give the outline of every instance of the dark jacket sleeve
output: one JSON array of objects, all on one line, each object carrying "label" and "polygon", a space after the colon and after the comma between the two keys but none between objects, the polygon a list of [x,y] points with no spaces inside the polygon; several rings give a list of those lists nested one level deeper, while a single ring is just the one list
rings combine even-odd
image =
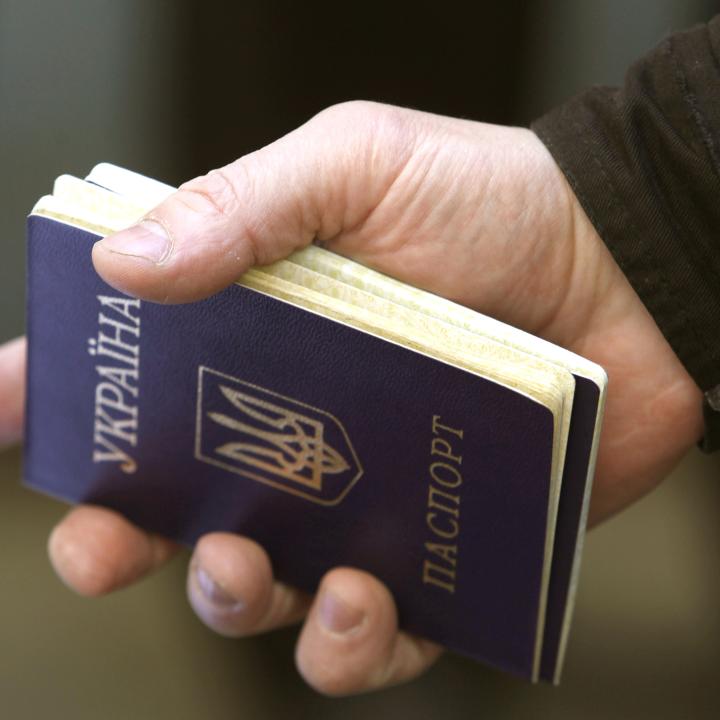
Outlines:
[{"label": "dark jacket sleeve", "polygon": [[720,15],[708,24],[669,37],[629,69],[622,88],[594,87],[536,121],[532,127],[559,164],[592,223],[685,367],[705,394],[706,435],[702,446],[708,450],[720,447]]}]

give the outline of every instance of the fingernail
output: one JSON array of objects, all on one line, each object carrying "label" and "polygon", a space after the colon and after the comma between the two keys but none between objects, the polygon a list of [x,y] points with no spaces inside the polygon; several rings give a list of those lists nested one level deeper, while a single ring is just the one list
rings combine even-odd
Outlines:
[{"label": "fingernail", "polygon": [[127,229],[107,237],[101,240],[102,247],[114,253],[142,258],[156,264],[161,264],[167,260],[172,250],[172,241],[165,227],[159,222],[148,218]]},{"label": "fingernail", "polygon": [[328,591],[324,593],[320,600],[319,609],[319,618],[321,623],[328,631],[338,634],[347,634],[355,630],[360,627],[365,618],[365,613],[361,610],[355,607]]},{"label": "fingernail", "polygon": [[196,566],[194,570],[197,585],[201,592],[207,602],[216,608],[225,611],[237,611],[243,609],[245,605],[243,601],[231,593],[214,580],[212,576],[200,566]]}]

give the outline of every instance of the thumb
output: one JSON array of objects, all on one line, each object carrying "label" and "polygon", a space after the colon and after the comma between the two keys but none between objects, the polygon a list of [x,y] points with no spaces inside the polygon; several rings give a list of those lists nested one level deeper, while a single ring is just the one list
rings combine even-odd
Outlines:
[{"label": "thumb", "polygon": [[121,291],[150,300],[173,303],[198,300],[226,287],[252,266],[275,262],[316,239],[327,243],[347,228],[361,223],[378,203],[401,167],[413,123],[406,118],[416,113],[371,103],[353,102],[331,107],[280,140],[229,165],[187,183],[134,226],[100,240],[93,249],[93,263],[104,280]]}]

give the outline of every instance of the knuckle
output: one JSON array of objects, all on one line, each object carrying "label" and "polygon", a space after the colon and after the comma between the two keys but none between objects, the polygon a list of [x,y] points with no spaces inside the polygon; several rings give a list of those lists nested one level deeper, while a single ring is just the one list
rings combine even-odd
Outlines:
[{"label": "knuckle", "polygon": [[[230,258],[233,264],[245,267],[262,263],[264,258],[260,238],[262,225],[254,216],[258,208],[255,175],[251,170],[252,157],[244,156],[226,166],[184,183],[149,219],[157,219],[153,216],[171,219],[170,225],[181,226],[181,221],[185,220],[203,229],[203,243],[207,244],[210,236],[215,245]],[[206,228],[221,227],[230,231],[217,235],[206,232]],[[244,251],[239,251],[241,244]]]},{"label": "knuckle", "polygon": [[194,179],[180,186],[177,193],[171,198],[169,202],[177,202],[193,212],[205,215],[227,217],[233,215],[240,205],[240,194],[239,183],[235,175],[242,175],[247,178],[247,173],[242,173],[243,164],[240,159],[230,167],[213,170],[203,176]]},{"label": "knuckle", "polygon": [[380,103],[363,100],[351,100],[332,105],[319,112],[311,121],[324,129],[328,126],[344,131],[354,131],[376,129],[400,117],[407,112],[400,108]]},{"label": "knuckle", "polygon": [[337,697],[361,690],[353,672],[349,672],[344,663],[338,662],[334,658],[310,663],[304,663],[298,658],[298,668],[305,682],[318,692],[326,696]]},{"label": "knuckle", "polygon": [[364,100],[351,100],[332,105],[320,112],[317,117],[325,116],[339,120],[350,121],[362,121],[374,126],[397,125],[403,127],[409,127],[416,119],[425,114],[409,109],[394,105]]},{"label": "knuckle", "polygon": [[331,143],[343,150],[339,157],[351,156],[355,162],[362,161],[354,169],[363,172],[372,172],[373,179],[388,187],[392,180],[397,177],[414,152],[427,129],[427,114],[395,106],[357,99],[331,106],[322,111],[311,120],[315,131],[324,138],[329,138]]},{"label": "knuckle", "polygon": [[391,107],[380,103],[364,100],[350,100],[333,104],[325,108],[318,113],[315,117],[322,118],[337,118],[341,119],[350,117],[354,117],[374,115],[380,113],[386,108]]},{"label": "knuckle", "polygon": [[109,565],[96,556],[89,547],[80,541],[61,523],[51,534],[48,544],[48,549],[54,568],[66,584],[81,595],[88,597],[97,597],[105,594],[114,587],[116,579]]}]

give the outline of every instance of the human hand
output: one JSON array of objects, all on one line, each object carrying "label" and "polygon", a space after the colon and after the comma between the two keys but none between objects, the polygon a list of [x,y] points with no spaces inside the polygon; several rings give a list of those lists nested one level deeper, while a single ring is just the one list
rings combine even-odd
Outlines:
[{"label": "human hand", "polygon": [[[529,130],[485,125],[368,103],[352,103],[330,108],[288,136],[209,175],[192,181],[150,214],[163,223],[148,222],[99,242],[93,251],[96,268],[111,285],[131,294],[165,303],[199,299],[225,287],[251,265],[270,263],[315,240],[404,281],[445,296],[573,350],[605,366],[610,384],[591,512],[593,522],[612,514],[655,486],[702,433],[700,394],[598,237],[547,150]],[[321,691],[338,695],[396,683],[419,673],[439,655],[439,647],[398,631],[394,605],[385,587],[365,573],[347,568],[332,570],[324,579],[314,600],[273,580],[270,563],[263,550],[249,539],[214,533],[203,538],[195,549],[188,581],[189,599],[202,619],[220,633],[237,636],[263,631],[307,617],[297,648],[297,665],[307,681]],[[49,545],[54,564],[65,581],[83,594],[99,594],[132,581],[163,561],[172,551],[171,543],[140,531],[107,510],[79,507],[54,532]],[[328,630],[328,619],[347,626],[361,620],[347,633]],[[157,233],[163,225],[171,230],[172,241]]]}]

